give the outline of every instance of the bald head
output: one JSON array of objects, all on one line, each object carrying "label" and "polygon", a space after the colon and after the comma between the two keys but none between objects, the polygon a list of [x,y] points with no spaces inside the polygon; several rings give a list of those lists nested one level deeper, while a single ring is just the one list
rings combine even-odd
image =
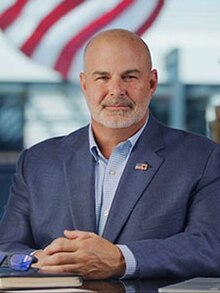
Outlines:
[{"label": "bald head", "polygon": [[85,48],[84,53],[84,68],[85,70],[87,60],[87,56],[91,49],[92,50],[96,50],[97,55],[97,59],[100,52],[98,49],[101,47],[98,45],[102,44],[102,50],[106,45],[106,49],[109,45],[114,46],[115,50],[119,50],[122,49],[122,44],[124,45],[123,48],[125,48],[125,46],[133,47],[139,50],[139,54],[143,54],[143,56],[150,71],[152,67],[152,63],[150,51],[148,46],[147,45],[139,36],[132,32],[124,29],[112,29],[110,30],[104,31],[99,33],[92,38],[88,43]]}]

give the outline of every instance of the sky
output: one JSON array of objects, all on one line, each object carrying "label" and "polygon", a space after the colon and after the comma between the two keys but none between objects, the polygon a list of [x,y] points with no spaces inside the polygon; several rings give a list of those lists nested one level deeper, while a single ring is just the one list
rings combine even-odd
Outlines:
[{"label": "sky", "polygon": [[[185,83],[197,83],[220,84],[220,0],[165,0],[165,5],[161,13],[156,21],[150,29],[143,35],[143,39],[147,42],[150,47],[152,54],[154,67],[158,69],[160,82],[165,82],[167,77],[166,72],[165,60],[168,53],[172,50],[178,47],[180,54],[180,78]],[[59,81],[59,74],[35,63],[14,49],[11,45],[10,41],[6,39],[2,33],[0,33],[0,81]],[[138,18],[138,15],[133,16]]]}]

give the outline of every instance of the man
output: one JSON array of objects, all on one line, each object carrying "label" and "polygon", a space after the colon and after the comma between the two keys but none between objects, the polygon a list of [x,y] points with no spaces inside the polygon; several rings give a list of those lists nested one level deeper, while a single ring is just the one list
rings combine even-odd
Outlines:
[{"label": "man", "polygon": [[211,276],[220,275],[220,257],[219,253],[220,233],[220,146],[206,138],[166,127],[155,120],[150,113],[148,107],[157,86],[157,71],[152,68],[150,53],[146,44],[137,35],[125,30],[115,29],[100,33],[91,40],[85,49],[84,60],[84,72],[80,74],[81,87],[87,101],[91,114],[91,124],[65,137],[50,139],[24,151],[19,160],[9,202],[0,227],[0,249],[5,251],[33,253],[39,260],[36,266],[46,270],[67,271],[80,274],[87,279],[103,279],[111,277],[135,277],[144,278]]}]

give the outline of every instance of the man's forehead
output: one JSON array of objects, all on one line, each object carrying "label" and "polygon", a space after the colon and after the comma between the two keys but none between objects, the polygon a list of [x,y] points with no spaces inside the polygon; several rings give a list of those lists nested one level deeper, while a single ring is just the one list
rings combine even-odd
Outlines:
[{"label": "man's forehead", "polygon": [[120,49],[121,46],[133,46],[143,48],[143,44],[141,40],[137,38],[136,39],[128,35],[128,36],[124,35],[120,36],[116,35],[112,34],[114,35],[102,35],[94,39],[90,42],[86,48],[85,52],[89,52],[95,50],[97,50],[97,48],[107,48],[111,46],[111,47],[115,48]]}]

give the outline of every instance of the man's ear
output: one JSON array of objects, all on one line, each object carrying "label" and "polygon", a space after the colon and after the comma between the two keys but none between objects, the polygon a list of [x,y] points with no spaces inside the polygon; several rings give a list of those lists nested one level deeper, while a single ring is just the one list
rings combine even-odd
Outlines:
[{"label": "man's ear", "polygon": [[81,89],[84,94],[86,93],[86,80],[85,73],[83,72],[81,72],[79,78],[80,76],[80,83]]},{"label": "man's ear", "polygon": [[151,73],[150,82],[150,91],[152,97],[153,95],[156,90],[158,83],[158,74],[156,69],[152,69]]}]

